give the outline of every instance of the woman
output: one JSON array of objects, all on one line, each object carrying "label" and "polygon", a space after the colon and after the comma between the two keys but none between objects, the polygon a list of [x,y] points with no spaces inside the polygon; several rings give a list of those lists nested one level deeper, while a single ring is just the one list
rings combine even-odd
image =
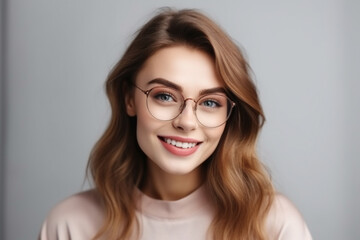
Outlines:
[{"label": "woman", "polygon": [[61,203],[51,212],[44,224],[39,239],[293,239],[311,239],[307,226],[294,206],[284,197],[275,193],[269,177],[256,155],[255,146],[258,133],[265,119],[255,87],[249,75],[248,66],[239,49],[217,25],[205,16],[194,10],[176,11],[165,9],[143,26],[123,56],[110,73],[106,83],[106,89],[112,110],[109,126],[92,151],[88,167],[93,178],[95,189],[72,196]]}]

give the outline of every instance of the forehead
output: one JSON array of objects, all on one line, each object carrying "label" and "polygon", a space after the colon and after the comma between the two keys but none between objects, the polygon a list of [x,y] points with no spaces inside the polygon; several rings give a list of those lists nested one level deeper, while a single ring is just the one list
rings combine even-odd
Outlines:
[{"label": "forehead", "polygon": [[214,61],[210,55],[202,51],[184,46],[175,46],[162,49],[158,51],[148,59],[138,73],[136,80],[136,84],[144,88],[148,88],[152,85],[151,80],[158,78],[162,78],[174,83],[182,88],[184,92],[191,94],[195,94],[202,90],[212,88],[221,87],[223,86],[216,72]]}]

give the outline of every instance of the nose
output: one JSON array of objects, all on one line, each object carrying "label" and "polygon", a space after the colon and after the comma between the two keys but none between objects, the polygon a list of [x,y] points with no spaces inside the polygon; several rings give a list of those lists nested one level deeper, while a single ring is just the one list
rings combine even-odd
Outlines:
[{"label": "nose", "polygon": [[[196,103],[193,99],[189,98],[184,100],[184,106],[179,116],[173,120],[173,126],[178,129],[185,131],[191,131],[197,128],[198,124],[197,119],[195,113],[195,107]],[[192,101],[187,101],[190,100]]]}]

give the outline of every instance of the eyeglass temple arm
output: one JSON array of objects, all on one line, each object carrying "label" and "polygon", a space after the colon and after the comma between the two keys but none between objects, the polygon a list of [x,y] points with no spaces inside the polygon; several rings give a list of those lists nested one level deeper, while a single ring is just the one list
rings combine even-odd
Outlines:
[{"label": "eyeglass temple arm", "polygon": [[149,90],[146,91],[142,89],[135,84],[133,83],[134,86],[146,95],[150,94],[149,93]]}]

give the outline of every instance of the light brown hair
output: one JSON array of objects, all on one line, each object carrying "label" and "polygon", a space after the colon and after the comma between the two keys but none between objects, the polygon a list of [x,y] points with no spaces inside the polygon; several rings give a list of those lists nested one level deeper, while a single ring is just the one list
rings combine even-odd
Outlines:
[{"label": "light brown hair", "polygon": [[134,189],[138,187],[146,170],[145,155],[138,146],[136,138],[136,117],[130,117],[126,114],[125,99],[125,93],[132,90],[132,83],[145,61],[157,51],[164,48],[177,45],[185,45],[205,52],[212,56],[215,62],[216,70],[229,96],[236,104],[235,108],[226,124],[224,132],[217,148],[203,166],[207,171],[206,184],[217,212],[208,233],[215,239],[265,239],[264,229],[265,219],[273,199],[273,188],[269,177],[263,166],[256,156],[256,142],[258,133],[264,122],[264,114],[258,98],[257,90],[249,74],[249,67],[241,52],[234,42],[210,19],[198,11],[194,10],[180,10],[162,9],[159,13],[143,26],[122,57],[109,74],[106,84],[106,91],[111,105],[112,113],[108,127],[93,149],[89,160],[88,167],[93,178],[96,189],[103,200],[106,211],[104,224],[95,238],[103,237],[113,239],[128,239],[135,236],[139,227],[135,215],[135,206],[133,198]]}]

